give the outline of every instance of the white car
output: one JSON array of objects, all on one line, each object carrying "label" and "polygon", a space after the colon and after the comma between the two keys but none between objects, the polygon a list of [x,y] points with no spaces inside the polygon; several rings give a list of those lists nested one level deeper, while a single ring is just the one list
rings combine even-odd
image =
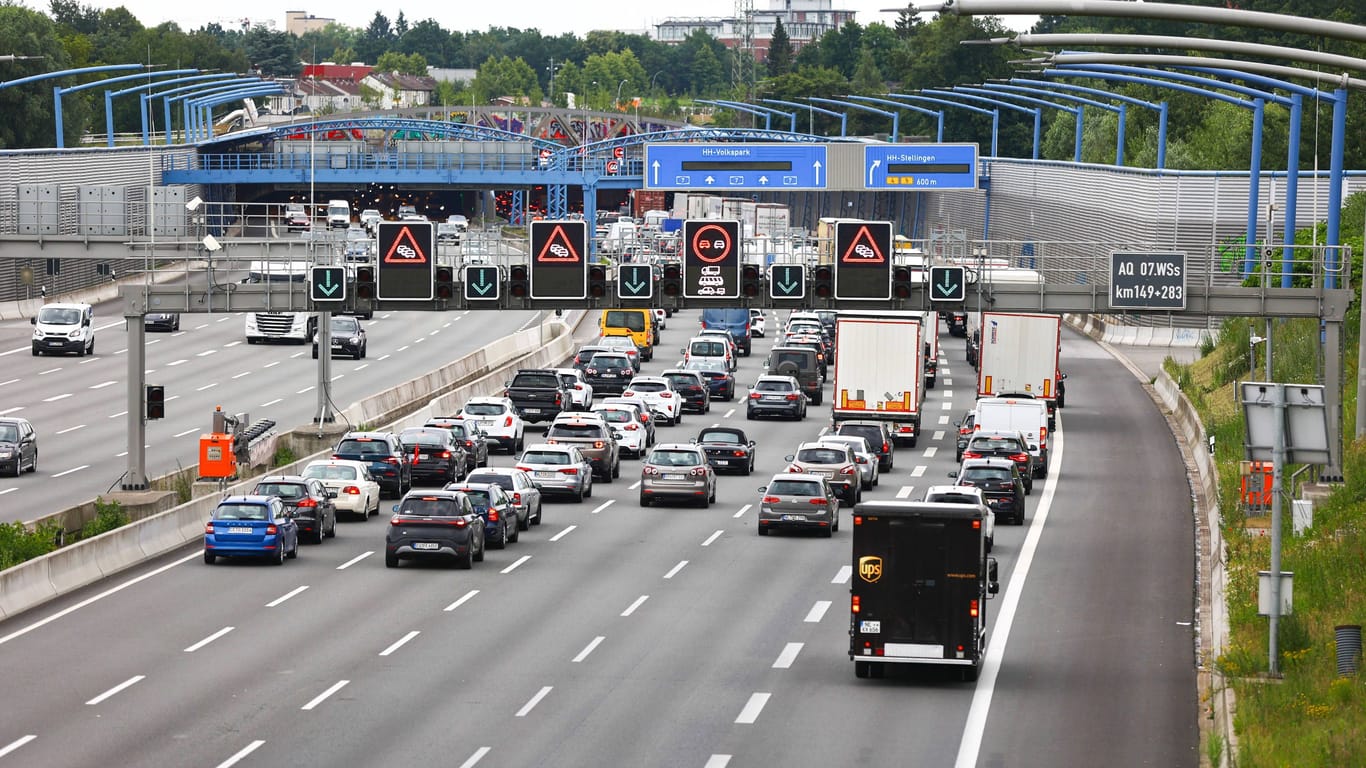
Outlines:
[{"label": "white car", "polygon": [[929,487],[923,500],[927,502],[954,503],[967,503],[979,505],[983,508],[983,532],[986,542],[986,551],[991,552],[994,546],[995,513],[986,502],[981,489],[974,486],[957,486],[947,485]]},{"label": "white car", "polygon": [[302,477],[319,479],[326,489],[336,493],[334,504],[337,514],[348,513],[364,521],[379,512],[381,491],[380,486],[373,478],[366,463],[350,460],[329,459],[313,461],[301,473]]},{"label": "white car", "polygon": [[490,443],[495,443],[509,453],[516,454],[524,448],[524,422],[509,399],[505,397],[482,396],[470,398],[461,409],[458,415],[464,418],[476,421]]},{"label": "white car", "polygon": [[657,308],[653,310],[656,325],[661,330],[666,329],[667,312],[663,309]]},{"label": "white car", "polygon": [[622,436],[618,441],[620,450],[623,454],[638,458],[642,456],[648,447],[648,432],[644,425],[640,423],[637,411],[622,405],[599,404],[593,406],[591,413],[600,414],[610,428],[618,431]]},{"label": "white car", "polygon": [[767,318],[762,309],[756,309],[752,308],[750,311],[750,320],[751,336],[761,338],[765,337],[766,333],[766,328]]},{"label": "white car", "polygon": [[379,210],[371,208],[362,210],[359,215],[359,223],[367,230],[372,230],[383,220],[383,216]]},{"label": "white car", "polygon": [[594,394],[593,387],[585,381],[582,373],[578,368],[559,368],[555,369],[559,377],[570,389],[569,393],[574,411],[586,411],[591,408]]},{"label": "white car", "polygon": [[820,436],[818,442],[825,443],[838,443],[848,445],[854,452],[861,478],[862,490],[869,490],[880,484],[879,456],[870,450],[865,437],[850,435],[827,435]]},{"label": "white car", "polygon": [[651,376],[636,376],[621,395],[628,399],[637,399],[645,402],[651,413],[660,413],[671,426],[681,422],[683,397],[673,389],[672,383],[666,378]]}]

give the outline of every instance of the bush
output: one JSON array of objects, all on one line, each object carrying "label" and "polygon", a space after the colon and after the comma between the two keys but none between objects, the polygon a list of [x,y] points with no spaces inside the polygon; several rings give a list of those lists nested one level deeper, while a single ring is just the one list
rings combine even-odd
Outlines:
[{"label": "bush", "polygon": [[0,524],[0,569],[5,569],[56,550],[60,529],[55,523],[44,523],[31,531],[20,522]]},{"label": "bush", "polygon": [[282,467],[297,461],[297,457],[289,446],[280,445],[277,449],[273,458],[273,467]]},{"label": "bush", "polygon": [[130,518],[124,511],[120,502],[97,499],[95,503],[96,511],[96,517],[84,525],[79,535],[81,539],[90,538],[126,525],[130,522]]}]

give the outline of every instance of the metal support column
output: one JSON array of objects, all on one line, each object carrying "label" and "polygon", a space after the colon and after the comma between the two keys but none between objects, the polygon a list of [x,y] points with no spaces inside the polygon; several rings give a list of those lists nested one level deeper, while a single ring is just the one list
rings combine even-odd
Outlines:
[{"label": "metal support column", "polygon": [[315,336],[318,360],[317,371],[317,401],[314,422],[319,424],[335,422],[335,418],[330,397],[331,369],[331,322],[332,314],[329,310],[318,313],[318,325]]},{"label": "metal support column", "polygon": [[[589,245],[589,253],[595,257],[597,253],[598,243],[594,235],[596,223],[596,185],[587,185],[582,188],[583,208],[583,214],[588,233]],[[596,260],[590,257],[590,263]]]},{"label": "metal support column", "polygon": [[1323,479],[1327,481],[1339,481],[1342,476],[1342,393],[1343,377],[1342,320],[1333,320],[1324,322],[1324,347],[1323,352],[1325,405],[1328,417],[1328,444],[1331,461],[1323,470]]},{"label": "metal support column", "polygon": [[148,486],[145,458],[145,339],[143,318],[141,314],[131,315],[124,314],[127,333],[127,390],[126,413],[127,437],[127,469],[121,484],[122,490],[146,490]]},{"label": "metal support column", "polygon": [[525,223],[524,214],[524,192],[520,189],[514,189],[511,195],[511,208],[509,212],[509,223],[515,226],[520,226]]},{"label": "metal support column", "polygon": [[562,220],[568,216],[568,202],[567,185],[560,184],[547,185],[547,218],[551,220]]},{"label": "metal support column", "polygon": [[1278,653],[1278,634],[1281,604],[1281,547],[1282,503],[1281,496],[1286,447],[1285,424],[1286,397],[1284,384],[1271,383],[1273,398],[1272,404],[1275,426],[1272,450],[1273,478],[1271,493],[1271,550],[1270,554],[1271,596],[1269,618],[1269,671],[1272,676],[1279,676]]}]

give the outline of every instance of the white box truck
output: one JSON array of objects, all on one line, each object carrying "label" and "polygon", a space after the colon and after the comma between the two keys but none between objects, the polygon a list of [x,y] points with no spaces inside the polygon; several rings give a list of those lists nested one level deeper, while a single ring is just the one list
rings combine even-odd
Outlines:
[{"label": "white box truck", "polygon": [[1060,315],[981,312],[980,329],[977,398],[1023,394],[1045,401],[1052,418],[1060,379],[1059,362],[1061,323]]},{"label": "white box truck", "polygon": [[919,312],[883,311],[840,311],[836,319],[836,355],[834,381],[833,421],[874,420],[890,422],[892,434],[899,443],[915,446],[920,432],[925,387],[924,354],[924,330]]}]

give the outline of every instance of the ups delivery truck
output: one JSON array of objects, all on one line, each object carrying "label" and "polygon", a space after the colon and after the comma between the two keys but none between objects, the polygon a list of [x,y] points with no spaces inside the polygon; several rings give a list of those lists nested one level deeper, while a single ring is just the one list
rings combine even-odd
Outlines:
[{"label": "ups delivery truck", "polygon": [[987,619],[986,600],[998,591],[996,560],[986,555],[983,509],[972,504],[895,501],[871,501],[858,504],[853,513],[850,652],[857,678],[882,677],[888,664],[946,665],[959,667],[962,680],[977,680],[985,652]]}]

